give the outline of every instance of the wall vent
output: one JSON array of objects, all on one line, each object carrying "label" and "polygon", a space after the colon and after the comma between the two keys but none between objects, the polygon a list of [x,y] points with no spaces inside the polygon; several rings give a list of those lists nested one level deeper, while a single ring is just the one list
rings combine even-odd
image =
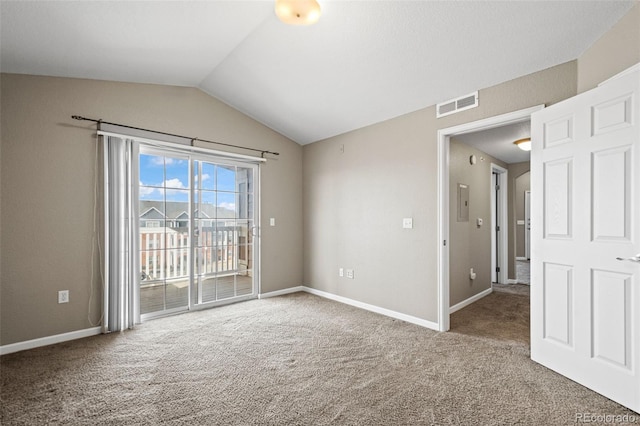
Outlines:
[{"label": "wall vent", "polygon": [[460,112],[469,109],[474,108],[478,106],[478,90],[476,92],[466,95],[441,103],[437,104],[436,109],[436,114],[437,118]]}]

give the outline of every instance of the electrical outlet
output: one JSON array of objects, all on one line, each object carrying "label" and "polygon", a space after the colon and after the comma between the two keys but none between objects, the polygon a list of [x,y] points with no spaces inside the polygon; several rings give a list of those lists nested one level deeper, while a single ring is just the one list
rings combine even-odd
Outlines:
[{"label": "electrical outlet", "polygon": [[339,277],[344,277],[344,268],[339,268]]},{"label": "electrical outlet", "polygon": [[69,290],[63,290],[58,292],[58,303],[60,304],[69,302]]},{"label": "electrical outlet", "polygon": [[346,275],[348,279],[354,279],[354,270],[350,269],[347,269],[346,271]]}]

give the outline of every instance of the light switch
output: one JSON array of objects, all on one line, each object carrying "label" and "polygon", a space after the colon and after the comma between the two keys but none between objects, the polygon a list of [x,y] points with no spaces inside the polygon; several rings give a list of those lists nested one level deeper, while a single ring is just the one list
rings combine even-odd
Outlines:
[{"label": "light switch", "polygon": [[413,227],[413,222],[412,218],[403,218],[403,228],[406,229],[412,229]]},{"label": "light switch", "polygon": [[269,220],[270,226],[273,226],[271,227],[275,226],[275,218],[270,218]]},{"label": "light switch", "polygon": [[477,227],[481,227],[483,224],[483,219],[481,218],[477,218]]}]

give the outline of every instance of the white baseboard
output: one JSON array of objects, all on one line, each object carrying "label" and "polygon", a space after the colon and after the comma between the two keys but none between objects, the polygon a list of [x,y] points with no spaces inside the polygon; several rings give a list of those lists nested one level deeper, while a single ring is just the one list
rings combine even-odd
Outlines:
[{"label": "white baseboard", "polygon": [[302,286],[296,286],[298,287],[293,287],[285,289],[259,294],[257,298],[262,299],[273,297],[304,291],[304,287]]},{"label": "white baseboard", "polygon": [[484,297],[485,297],[492,293],[492,288],[489,288],[453,306],[449,307],[449,313],[451,314],[477,301]]},{"label": "white baseboard", "polygon": [[507,283],[508,284],[518,284],[518,280],[516,279],[509,279]]},{"label": "white baseboard", "polygon": [[384,308],[362,302],[309,287],[302,286],[303,291],[312,294],[335,301],[387,316],[434,330],[439,331],[438,325],[437,323],[394,311]]},{"label": "white baseboard", "polygon": [[525,257],[516,257],[516,260],[520,260],[524,261],[529,260]]},{"label": "white baseboard", "polygon": [[92,328],[84,329],[36,339],[0,346],[0,355],[2,355],[49,345],[68,341],[83,338],[100,334],[102,331],[102,327],[94,327]]}]

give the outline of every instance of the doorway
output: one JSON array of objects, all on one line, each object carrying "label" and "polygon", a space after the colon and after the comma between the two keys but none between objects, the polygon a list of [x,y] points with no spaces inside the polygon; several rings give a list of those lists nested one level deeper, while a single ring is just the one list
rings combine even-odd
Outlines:
[{"label": "doorway", "polygon": [[254,236],[257,216],[256,205],[258,186],[257,165],[191,152],[184,153],[140,144],[138,159],[138,225],[140,274],[137,288],[141,320],[173,313],[254,298],[257,294],[257,278],[255,256],[257,252],[257,240]]},{"label": "doorway", "polygon": [[[479,131],[492,129],[529,120],[532,113],[545,107],[541,105],[506,114],[453,127],[439,130],[438,135],[438,192],[439,206],[438,213],[440,250],[438,252],[438,326],[440,331],[448,331],[450,326],[450,276],[449,271],[450,265],[449,224],[450,206],[449,202],[450,195],[449,168],[450,156],[449,151],[451,137]],[[506,273],[509,267],[504,267]]]}]

